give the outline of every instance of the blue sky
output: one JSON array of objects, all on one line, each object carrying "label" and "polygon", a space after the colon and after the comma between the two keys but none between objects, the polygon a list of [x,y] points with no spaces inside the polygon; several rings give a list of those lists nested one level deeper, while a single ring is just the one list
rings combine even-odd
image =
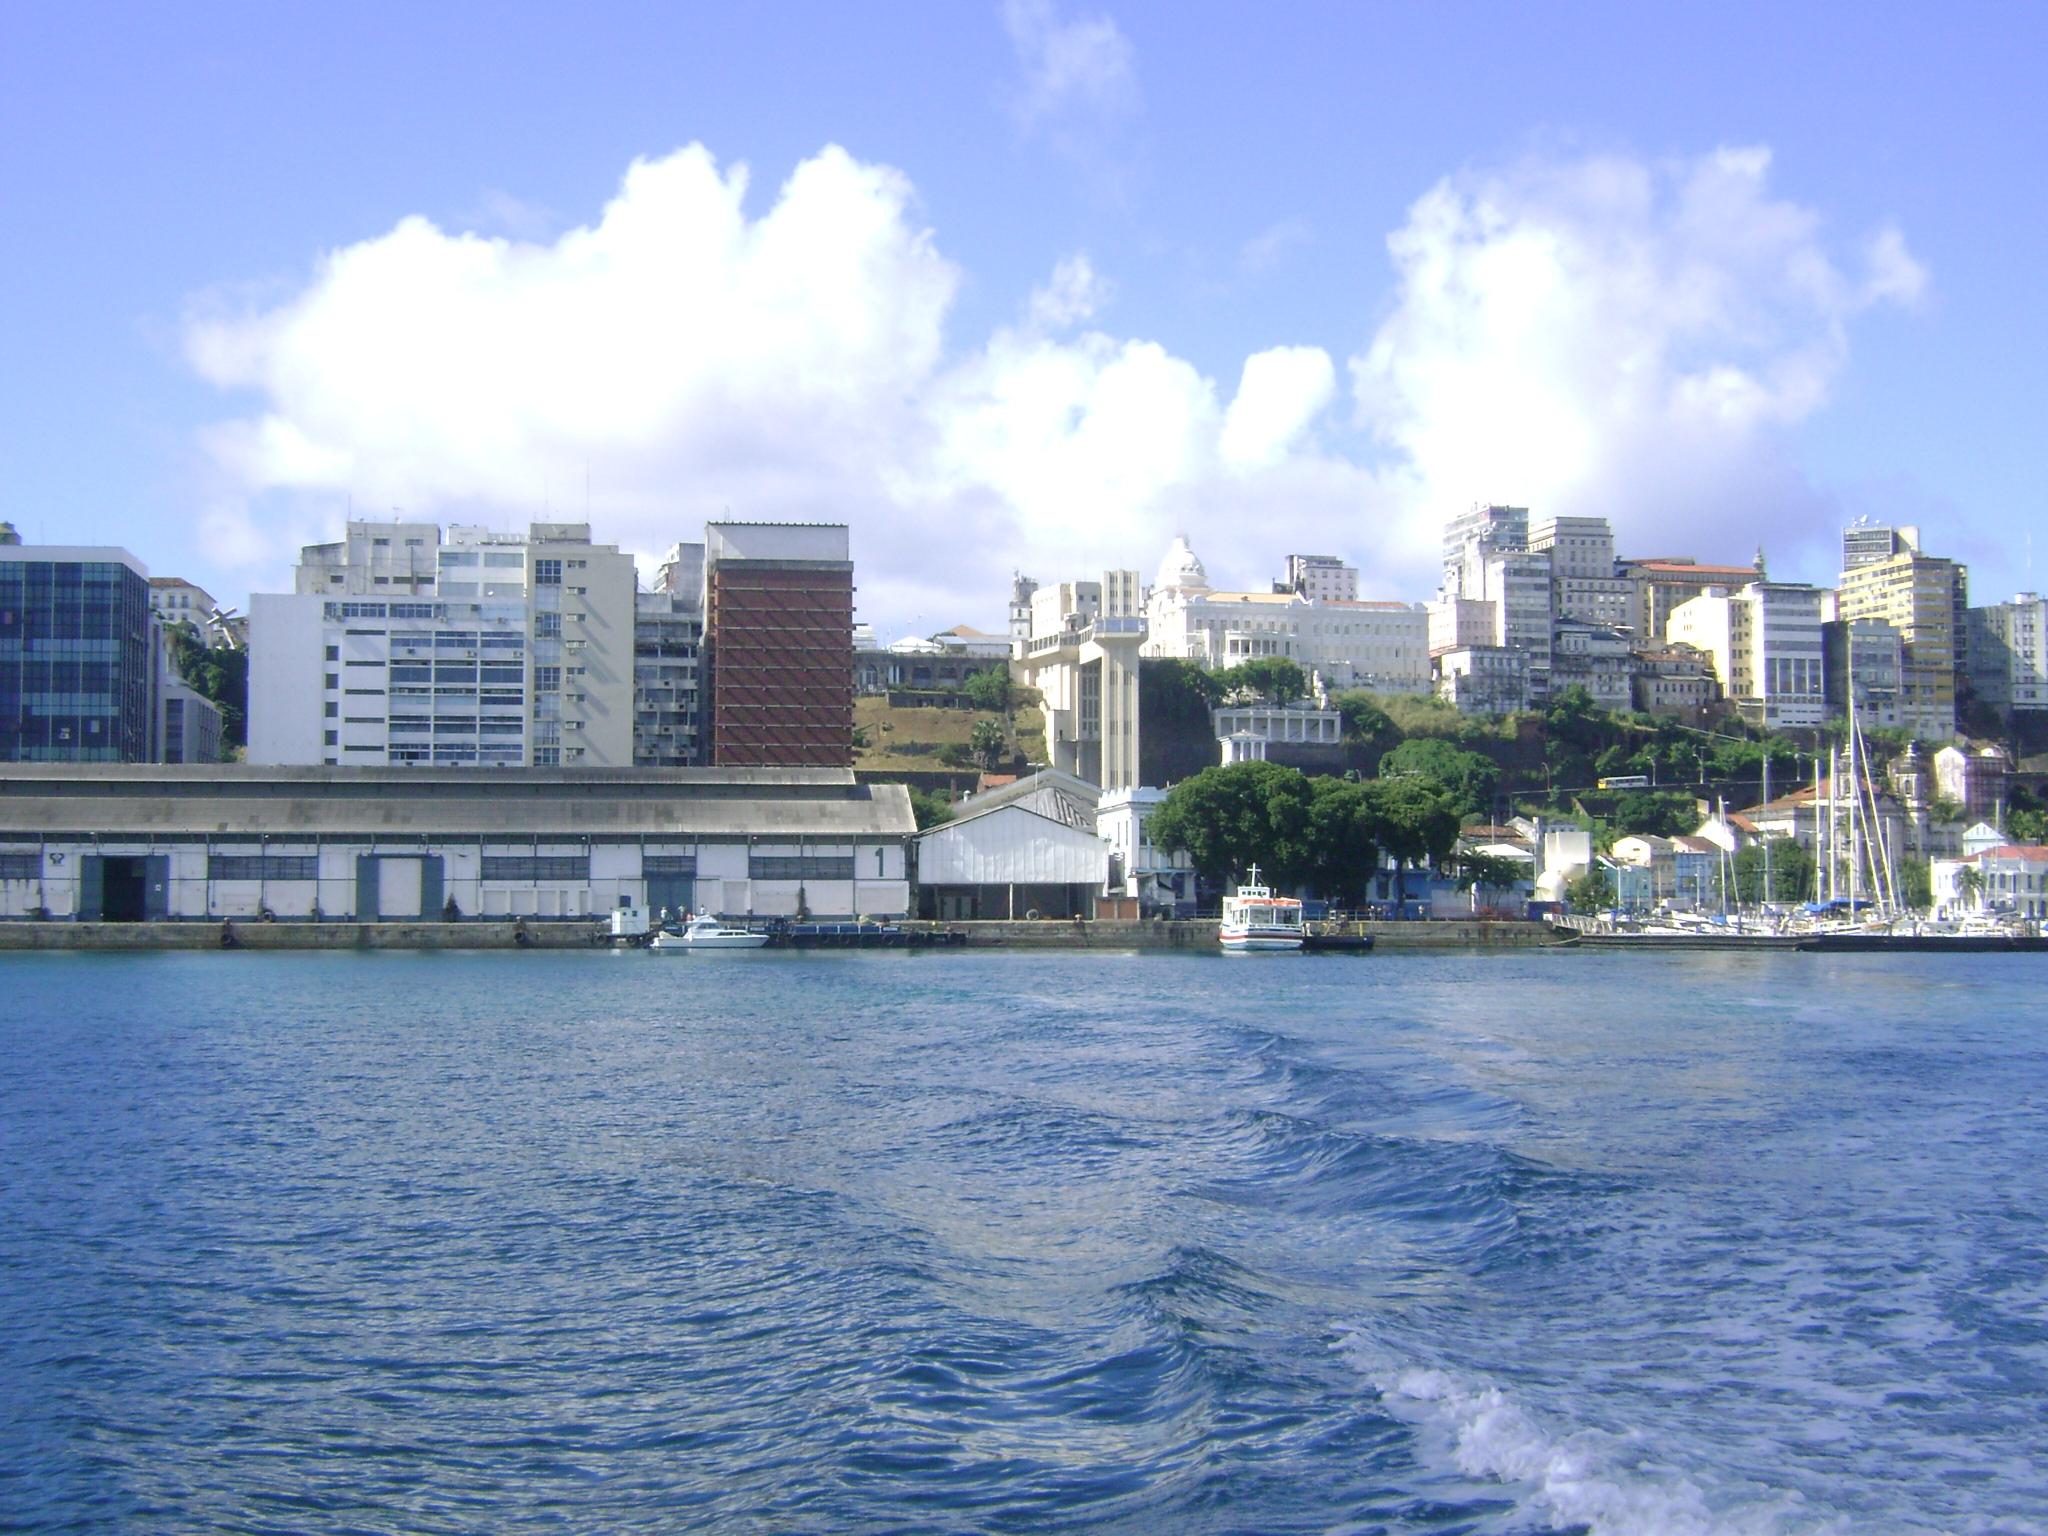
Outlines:
[{"label": "blue sky", "polygon": [[335,529],[348,506],[507,524],[588,507],[598,534],[651,553],[719,513],[851,520],[866,614],[887,632],[995,619],[1011,567],[1054,578],[1157,561],[1174,531],[1189,530],[1218,583],[1262,584],[1294,547],[1350,556],[1376,596],[1428,597],[1430,529],[1475,497],[1612,515],[1623,551],[1742,558],[1761,540],[1781,577],[1830,581],[1836,527],[1856,513],[1922,523],[1930,549],[1969,560],[1977,602],[2030,585],[2025,532],[2042,519],[2039,416],[2048,392],[2048,221],[2039,192],[2044,119],[2028,78],[2048,33],[2039,7],[1136,5],[110,7],[15,0],[0,23],[0,509],[33,540],[115,542],[232,600],[283,581],[297,543]]}]

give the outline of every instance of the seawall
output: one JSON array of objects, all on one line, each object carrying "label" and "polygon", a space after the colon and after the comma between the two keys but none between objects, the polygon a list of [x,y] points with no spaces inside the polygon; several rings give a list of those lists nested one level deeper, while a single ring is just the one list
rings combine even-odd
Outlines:
[{"label": "seawall", "polygon": [[[0,951],[53,950],[136,951],[167,950],[391,950],[588,949],[597,944],[598,925],[589,921],[336,922],[174,921],[116,923],[51,920],[0,922]],[[912,929],[957,932],[969,948],[1216,950],[1218,924],[1214,919],[1179,921],[1102,920],[1085,922],[1037,920],[905,924]],[[1549,945],[1558,941],[1545,924],[1517,921],[1451,921],[1363,923],[1345,926],[1344,933],[1372,935],[1377,950],[1484,949]]]}]

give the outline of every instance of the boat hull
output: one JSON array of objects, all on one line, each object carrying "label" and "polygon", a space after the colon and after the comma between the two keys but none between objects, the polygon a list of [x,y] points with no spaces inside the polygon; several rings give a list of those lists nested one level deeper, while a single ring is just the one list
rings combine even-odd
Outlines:
[{"label": "boat hull", "polygon": [[1276,930],[1252,930],[1234,933],[1227,930],[1220,934],[1220,943],[1226,952],[1276,952],[1302,949],[1304,940],[1300,931]]}]

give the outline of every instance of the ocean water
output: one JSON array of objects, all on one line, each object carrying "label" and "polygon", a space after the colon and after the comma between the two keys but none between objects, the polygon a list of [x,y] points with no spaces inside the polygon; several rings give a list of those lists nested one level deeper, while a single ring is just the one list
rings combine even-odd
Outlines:
[{"label": "ocean water", "polygon": [[1256,957],[978,953],[906,955],[48,955],[0,962],[0,1530],[123,1532],[1450,1532],[1725,1533],[2048,1532],[2048,962],[2034,956],[1586,955]]}]

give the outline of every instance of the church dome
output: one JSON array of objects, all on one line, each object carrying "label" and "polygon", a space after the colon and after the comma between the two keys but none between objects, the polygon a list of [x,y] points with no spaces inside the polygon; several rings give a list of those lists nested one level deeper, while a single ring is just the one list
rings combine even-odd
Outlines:
[{"label": "church dome", "polygon": [[1204,566],[1191,548],[1185,535],[1178,535],[1165,556],[1159,569],[1155,586],[1161,590],[1182,590],[1205,591],[1210,590]]}]

